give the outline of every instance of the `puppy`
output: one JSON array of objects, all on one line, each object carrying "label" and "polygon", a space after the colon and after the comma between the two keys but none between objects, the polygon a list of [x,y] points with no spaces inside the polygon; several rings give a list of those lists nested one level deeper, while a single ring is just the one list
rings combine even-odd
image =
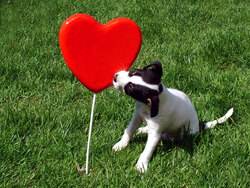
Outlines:
[{"label": "puppy", "polygon": [[[189,134],[193,135],[199,132],[199,121],[193,105],[188,96],[182,92],[178,90],[165,87],[161,81],[162,73],[162,66],[160,62],[156,61],[142,69],[135,69],[129,72],[123,71],[118,72],[114,77],[113,84],[115,88],[121,92],[126,94],[136,100],[136,109],[129,125],[119,142],[113,146],[113,150],[118,151],[127,146],[130,140],[136,131],[140,133],[148,133],[148,138],[145,149],[140,156],[135,168],[140,172],[144,173],[148,169],[148,165],[152,155],[157,145],[161,139],[162,136],[171,138],[172,140],[177,133],[182,137],[185,131]],[[204,124],[204,129],[212,128],[218,123],[224,122],[233,114],[233,108],[228,111],[226,115],[219,119]],[[139,128],[144,121],[147,127]]]}]

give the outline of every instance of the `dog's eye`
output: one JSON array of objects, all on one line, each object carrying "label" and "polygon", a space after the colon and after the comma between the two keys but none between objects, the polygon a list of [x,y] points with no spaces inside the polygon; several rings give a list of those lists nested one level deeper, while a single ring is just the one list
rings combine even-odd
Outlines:
[{"label": "dog's eye", "polygon": [[129,76],[131,77],[135,75],[137,73],[135,72],[137,71],[133,70],[129,72]]},{"label": "dog's eye", "polygon": [[134,84],[130,82],[128,83],[128,87],[132,89],[134,86]]}]

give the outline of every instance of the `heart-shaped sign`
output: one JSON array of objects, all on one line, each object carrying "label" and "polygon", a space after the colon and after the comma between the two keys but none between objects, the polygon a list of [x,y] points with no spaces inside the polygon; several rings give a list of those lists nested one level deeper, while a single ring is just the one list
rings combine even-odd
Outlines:
[{"label": "heart-shaped sign", "polygon": [[127,18],[117,18],[103,25],[99,23],[93,18],[85,14],[76,14],[65,20],[60,29],[59,38],[60,47],[64,58],[68,66],[80,82],[87,88],[95,93],[98,93],[112,85],[113,78],[116,73],[122,70],[128,70],[136,58],[140,50],[142,38],[141,36],[141,32],[137,24],[133,21]]}]

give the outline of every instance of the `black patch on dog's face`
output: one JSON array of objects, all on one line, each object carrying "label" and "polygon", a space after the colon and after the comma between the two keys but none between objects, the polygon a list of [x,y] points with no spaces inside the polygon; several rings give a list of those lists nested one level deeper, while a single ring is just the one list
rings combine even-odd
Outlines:
[{"label": "black patch on dog's face", "polygon": [[151,117],[154,117],[158,115],[159,101],[159,97],[158,99],[159,92],[156,90],[148,88],[144,86],[134,84],[130,82],[129,83],[125,85],[124,89],[126,94],[139,101],[144,103],[149,106],[150,110]]},{"label": "black patch on dog's face", "polygon": [[125,93],[130,96],[136,100],[137,100],[146,104],[147,104],[148,97],[149,98],[153,96],[158,96],[158,91],[153,89],[148,88],[144,86],[134,84],[130,82],[126,84],[124,88]]},{"label": "black patch on dog's face", "polygon": [[[158,112],[159,104],[159,100],[158,95],[163,91],[163,87],[161,83],[162,69],[161,63],[157,61],[147,66],[142,69],[135,69],[129,72],[129,77],[136,76],[140,76],[144,82],[148,84],[157,85],[159,85],[159,90],[152,89],[142,85],[135,84],[131,82],[127,83],[124,88],[125,93],[130,96],[136,100],[137,100],[144,103],[149,106],[150,110],[151,117],[153,117],[157,116]],[[148,68],[152,68],[153,69],[148,69]]]}]

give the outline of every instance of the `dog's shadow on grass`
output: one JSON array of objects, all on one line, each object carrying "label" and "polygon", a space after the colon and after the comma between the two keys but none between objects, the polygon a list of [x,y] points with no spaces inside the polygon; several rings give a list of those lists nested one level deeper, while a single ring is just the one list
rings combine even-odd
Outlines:
[{"label": "dog's shadow on grass", "polygon": [[[170,152],[175,148],[177,147],[182,149],[184,150],[192,156],[195,150],[195,148],[200,147],[198,146],[202,144],[207,141],[206,140],[204,137],[207,137],[208,135],[205,135],[205,132],[201,132],[194,135],[184,135],[183,139],[175,139],[174,141],[168,140],[162,141],[162,147],[164,152]],[[214,139],[209,139],[209,142],[213,142],[211,141]],[[210,138],[213,136],[211,135],[209,135]]]},{"label": "dog's shadow on grass", "polygon": [[[154,151],[153,158],[156,154],[157,156],[157,149],[162,149],[164,152],[165,153],[171,152],[173,149],[177,147],[182,149],[189,153],[192,157],[196,148],[203,144],[208,143],[206,142],[212,143],[214,135],[206,133],[204,130],[200,132],[194,135],[185,135],[184,134],[183,139],[175,139],[174,141],[168,140],[161,140],[161,143],[158,144],[156,151]],[[146,143],[147,141],[147,134],[144,134],[140,135],[136,135],[131,143],[132,145],[132,143],[136,145],[137,144]]]}]

